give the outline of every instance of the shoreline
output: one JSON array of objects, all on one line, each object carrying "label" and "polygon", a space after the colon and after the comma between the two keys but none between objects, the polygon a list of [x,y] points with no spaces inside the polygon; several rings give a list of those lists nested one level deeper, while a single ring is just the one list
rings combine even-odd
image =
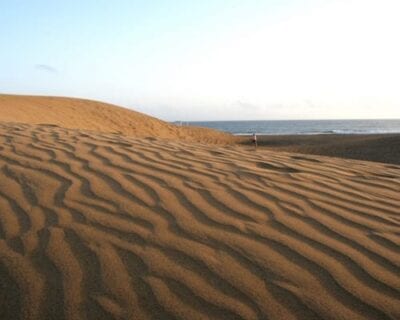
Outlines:
[{"label": "shoreline", "polygon": [[[377,162],[396,164],[400,165],[400,132],[393,134],[327,134],[305,135],[258,135],[258,147],[265,148],[272,150],[314,155],[318,155]],[[246,145],[251,145],[250,135],[246,136],[238,136],[239,144]]]},{"label": "shoreline", "polygon": [[[292,133],[288,134],[276,133],[256,133],[258,137],[259,136],[320,136],[318,135],[325,136],[335,135],[342,136],[363,136],[378,135],[376,136],[385,135],[400,135],[400,132],[390,132],[358,133],[353,132],[349,133],[327,132],[316,132],[314,133]],[[231,135],[239,137],[247,137],[252,135],[252,133],[230,133]]]}]

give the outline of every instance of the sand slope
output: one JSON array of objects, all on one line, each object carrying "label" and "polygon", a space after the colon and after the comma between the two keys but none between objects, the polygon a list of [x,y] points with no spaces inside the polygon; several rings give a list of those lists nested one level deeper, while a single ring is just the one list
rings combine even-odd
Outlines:
[{"label": "sand slope", "polygon": [[195,142],[216,143],[232,143],[234,136],[211,129],[191,127],[180,127],[160,120],[138,112],[101,102],[83,99],[60,97],[34,96],[8,95],[0,94],[0,121],[25,123],[32,124],[52,124],[67,128],[73,128],[113,133],[118,133],[130,136],[141,137],[154,137],[164,139],[169,139]]},{"label": "sand slope", "polygon": [[49,126],[0,123],[0,319],[334,319],[400,319],[400,313],[400,196],[400,166],[356,161],[243,150],[238,147],[219,148],[203,145],[130,138],[108,133],[95,133]]}]

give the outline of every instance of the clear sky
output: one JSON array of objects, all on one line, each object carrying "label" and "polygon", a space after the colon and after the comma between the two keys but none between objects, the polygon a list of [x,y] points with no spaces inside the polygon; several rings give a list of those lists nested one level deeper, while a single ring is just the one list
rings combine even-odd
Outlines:
[{"label": "clear sky", "polygon": [[300,119],[383,118],[400,118],[400,0],[114,0],[0,0],[0,92],[7,93],[54,95],[84,97],[118,104],[168,120]]}]

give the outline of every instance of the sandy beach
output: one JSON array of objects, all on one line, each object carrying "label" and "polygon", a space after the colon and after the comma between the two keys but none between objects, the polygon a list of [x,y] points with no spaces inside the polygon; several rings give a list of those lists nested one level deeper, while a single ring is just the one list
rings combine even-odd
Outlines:
[{"label": "sandy beach", "polygon": [[[272,135],[258,136],[258,146],[272,150],[305,154],[323,155],[328,156],[385,163],[400,164],[400,134],[324,134],[322,135]],[[240,137],[242,145],[251,145],[251,136]]]},{"label": "sandy beach", "polygon": [[[338,158],[300,153],[303,146],[291,138],[287,144],[265,138],[256,152],[250,146],[235,144],[235,138],[212,130],[176,127],[159,120],[124,109],[89,101],[69,99],[1,96],[0,105],[0,319],[321,319],[400,319],[400,165]],[[309,139],[304,148],[311,148]]]}]

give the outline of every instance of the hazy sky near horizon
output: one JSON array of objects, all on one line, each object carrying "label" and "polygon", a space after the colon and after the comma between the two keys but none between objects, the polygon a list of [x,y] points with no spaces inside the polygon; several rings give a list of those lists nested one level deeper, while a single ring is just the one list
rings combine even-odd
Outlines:
[{"label": "hazy sky near horizon", "polygon": [[51,0],[2,0],[0,4],[0,92],[8,93],[74,96],[105,101],[125,106],[167,120],[309,119],[378,118],[400,118],[400,43],[398,39],[400,28],[400,0],[394,0],[163,0],[84,0],[55,1]]}]

